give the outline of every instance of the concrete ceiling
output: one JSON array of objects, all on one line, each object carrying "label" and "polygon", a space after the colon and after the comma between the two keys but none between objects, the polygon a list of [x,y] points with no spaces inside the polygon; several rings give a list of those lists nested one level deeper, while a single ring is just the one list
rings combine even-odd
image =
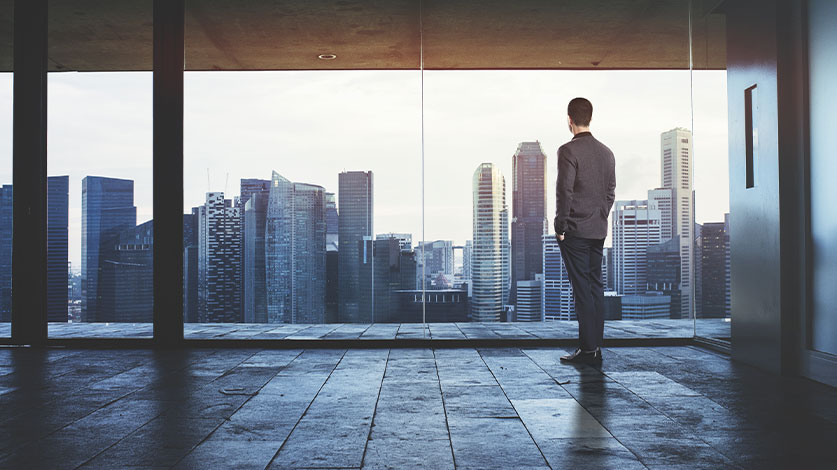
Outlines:
[{"label": "concrete ceiling", "polygon": [[[425,69],[688,69],[688,0],[421,0],[186,0],[186,70],[312,70],[335,69],[418,69],[422,36]],[[152,65],[152,0],[49,0],[49,54],[51,71],[109,71],[150,70]],[[723,69],[726,65],[724,16],[707,13],[718,0],[693,0],[693,48],[695,68]],[[13,0],[0,0],[0,71],[13,69]],[[317,58],[326,52],[338,57],[328,61]]]}]

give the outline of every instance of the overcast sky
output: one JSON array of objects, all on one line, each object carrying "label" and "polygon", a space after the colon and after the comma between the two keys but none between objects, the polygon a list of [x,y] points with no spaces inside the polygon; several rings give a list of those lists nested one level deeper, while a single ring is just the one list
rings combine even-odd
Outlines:
[{"label": "overcast sky", "polygon": [[[338,173],[343,170],[373,170],[375,181],[375,232],[412,232],[414,241],[421,240],[421,83],[418,71],[355,71],[347,72],[187,72],[185,80],[185,209],[202,203],[206,191],[225,191],[229,198],[238,194],[240,178],[269,178],[273,169],[291,180],[322,185],[329,191],[337,193]],[[494,162],[507,180],[507,203],[510,207],[512,156],[519,142],[539,140],[548,158],[548,214],[553,215],[557,148],[572,137],[566,127],[566,103],[575,96],[586,96],[594,105],[592,133],[614,151],[617,162],[617,199],[646,198],[646,190],[660,185],[660,133],[676,127],[692,128],[689,71],[425,71],[425,240],[452,239],[458,244],[471,237],[471,177],[480,162]],[[138,224],[152,218],[152,94],[150,73],[54,73],[49,75],[48,174],[70,176],[70,260],[76,269],[80,268],[81,180],[86,174],[134,179]],[[728,210],[728,191],[726,72],[694,72],[694,160],[697,222],[721,221]],[[12,74],[0,74],[0,184],[12,183]]]}]

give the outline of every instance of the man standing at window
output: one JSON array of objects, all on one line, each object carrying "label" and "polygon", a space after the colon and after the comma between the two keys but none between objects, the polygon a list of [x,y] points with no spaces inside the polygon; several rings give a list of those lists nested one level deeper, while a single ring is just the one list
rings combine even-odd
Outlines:
[{"label": "man standing at window", "polygon": [[573,354],[561,357],[561,362],[594,365],[601,364],[604,321],[604,292],[601,269],[604,242],[607,235],[608,216],[615,199],[615,160],[612,151],[593,136],[589,129],[592,113],[592,104],[585,98],[575,98],[568,104],[568,125],[573,137],[571,141],[561,146],[558,151],[558,173],[556,193],[556,216],[553,222],[557,238],[574,293],[576,315],[579,326],[579,347]]}]

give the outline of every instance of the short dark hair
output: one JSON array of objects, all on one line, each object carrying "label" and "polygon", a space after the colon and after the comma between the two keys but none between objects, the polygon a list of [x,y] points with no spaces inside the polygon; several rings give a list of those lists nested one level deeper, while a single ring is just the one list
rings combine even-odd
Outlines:
[{"label": "short dark hair", "polygon": [[590,125],[593,110],[591,102],[584,98],[579,97],[571,100],[568,105],[567,112],[568,115],[577,126],[586,127]]}]

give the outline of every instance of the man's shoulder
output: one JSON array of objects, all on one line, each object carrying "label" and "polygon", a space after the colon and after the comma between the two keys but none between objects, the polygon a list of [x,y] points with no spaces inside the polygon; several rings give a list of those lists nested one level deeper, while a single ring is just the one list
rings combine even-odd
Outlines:
[{"label": "man's shoulder", "polygon": [[579,150],[589,151],[592,150],[602,151],[612,155],[611,149],[606,145],[591,135],[580,138],[573,139],[560,146],[558,151],[559,155],[564,151],[573,152]]}]

